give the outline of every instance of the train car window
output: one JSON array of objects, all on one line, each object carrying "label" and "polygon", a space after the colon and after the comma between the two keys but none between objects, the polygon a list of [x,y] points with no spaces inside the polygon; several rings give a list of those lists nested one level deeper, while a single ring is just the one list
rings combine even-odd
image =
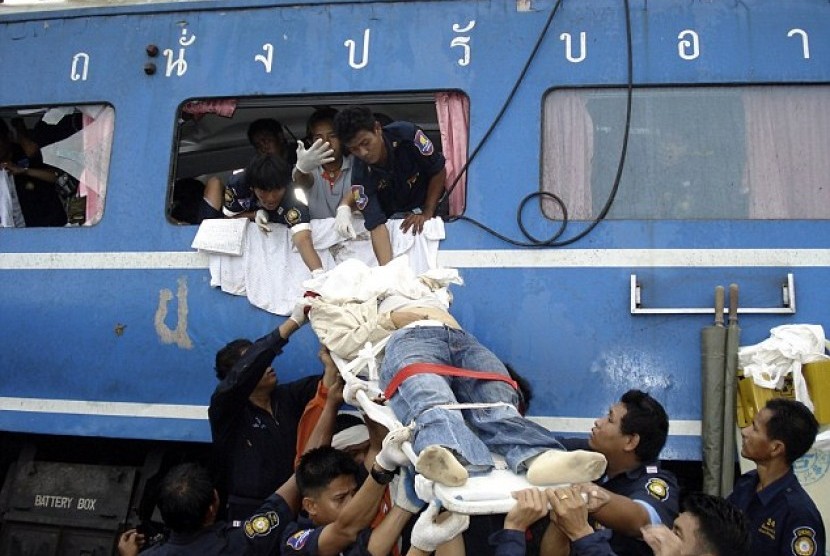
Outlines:
[{"label": "train car window", "polygon": [[[608,219],[824,219],[830,217],[830,188],[826,187],[826,176],[830,174],[830,159],[825,152],[830,136],[830,86],[755,86],[652,88],[635,88],[627,157],[622,178]],[[624,89],[572,89],[551,91],[544,99],[542,189],[562,198],[570,218],[587,220],[596,217],[607,201],[617,170],[624,132],[627,94]],[[547,217],[558,218],[562,214],[553,202],[545,200],[543,208]]]},{"label": "train car window", "polygon": [[103,214],[114,126],[114,109],[108,105],[96,105],[0,108],[0,223],[0,227],[38,227],[89,226],[99,222]]},{"label": "train car window", "polygon": [[456,175],[466,162],[469,124],[469,101],[462,92],[445,92],[314,96],[310,97],[270,97],[208,98],[188,100],[179,107],[177,144],[167,201],[167,217],[170,222],[179,225],[197,224],[212,211],[204,204],[215,205],[223,196],[224,185],[236,173],[241,172],[256,153],[255,147],[249,139],[249,128],[253,122],[275,121],[282,132],[279,149],[291,164],[295,161],[297,140],[308,141],[307,120],[317,110],[339,110],[346,106],[357,104],[370,107],[379,121],[384,124],[394,121],[412,122],[421,128],[447,159],[447,187],[455,185],[447,201],[438,209],[441,214],[461,214],[464,208],[466,182],[462,179],[455,181]]}]

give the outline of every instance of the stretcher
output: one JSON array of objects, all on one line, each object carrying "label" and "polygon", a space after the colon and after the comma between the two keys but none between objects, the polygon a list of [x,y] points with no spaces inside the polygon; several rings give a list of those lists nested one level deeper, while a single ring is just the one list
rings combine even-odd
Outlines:
[{"label": "stretcher", "polygon": [[[451,487],[429,480],[418,473],[415,485],[418,496],[425,501],[436,499],[449,511],[470,515],[507,513],[515,504],[515,500],[510,493],[527,488],[545,488],[549,486],[563,486],[554,484],[537,487],[529,483],[524,474],[517,474],[508,468],[503,457],[497,454],[492,454],[495,465],[494,469],[486,473],[471,473],[466,483],[459,487]],[[334,353],[331,355],[345,383],[346,401],[355,405],[369,418],[392,431],[406,426],[397,419],[392,410],[382,399],[383,390],[378,385],[380,364],[388,337],[375,343],[367,343],[354,359],[346,360]],[[403,450],[413,466],[417,458],[410,442],[404,442]],[[472,404],[459,404],[451,407],[461,409]]]}]

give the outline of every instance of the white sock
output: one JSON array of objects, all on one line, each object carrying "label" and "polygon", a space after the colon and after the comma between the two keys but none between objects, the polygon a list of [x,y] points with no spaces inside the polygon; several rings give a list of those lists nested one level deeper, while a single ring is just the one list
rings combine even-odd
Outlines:
[{"label": "white sock", "polygon": [[582,450],[569,451],[555,450],[551,449],[533,458],[528,466],[527,478],[530,483],[536,485],[542,485],[562,483],[572,483],[591,482],[601,477],[605,470],[607,462],[604,456],[600,453]]},{"label": "white sock", "polygon": [[468,472],[459,462],[449,449],[439,445],[431,445],[421,451],[415,465],[416,471],[422,474],[426,478],[448,486],[460,486],[466,483],[468,476]]}]

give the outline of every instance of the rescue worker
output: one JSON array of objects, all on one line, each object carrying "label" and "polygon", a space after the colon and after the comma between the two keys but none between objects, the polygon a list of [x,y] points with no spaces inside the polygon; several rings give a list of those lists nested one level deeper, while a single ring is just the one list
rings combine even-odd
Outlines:
[{"label": "rescue worker", "polygon": [[[366,464],[369,475],[358,489],[358,466],[348,453],[326,445],[303,454],[296,471],[297,483],[302,499],[302,507],[308,517],[300,516],[295,523],[288,524],[284,532],[281,553],[285,556],[293,556],[389,554],[409,520],[423,506],[423,502],[412,498],[404,480],[400,480],[395,495],[395,505],[376,528],[370,527],[386,488],[396,476],[397,467],[407,460],[401,449],[401,443],[409,438],[407,429],[389,433],[384,440],[378,431],[386,430],[367,419],[372,445]],[[378,451],[381,440],[384,447]]]},{"label": "rescue worker", "polygon": [[[384,265],[390,261],[393,255],[390,237],[385,225],[387,220],[397,214],[406,214],[400,227],[403,232],[421,233],[425,222],[435,216],[439,199],[444,188],[446,178],[445,159],[422,130],[413,123],[400,121],[382,127],[368,107],[349,106],[334,117],[334,130],[340,141],[355,158],[352,173],[352,191],[354,204],[363,214],[366,229],[370,231],[373,248],[379,264]],[[351,211],[338,208],[337,231],[347,237],[355,237],[351,223]]]},{"label": "rescue worker", "polygon": [[[238,528],[217,519],[220,505],[219,496],[206,469],[193,463],[177,465],[164,476],[159,493],[158,506],[164,523],[171,531],[170,538],[141,552],[149,556],[170,556],[177,555],[212,556],[244,554],[270,556],[276,553],[286,524],[293,520],[297,504],[296,486],[293,477],[265,500],[264,504]],[[144,536],[133,528],[119,537],[118,550],[120,556],[137,556],[145,541]]]},{"label": "rescue worker", "polygon": [[[641,529],[644,539],[656,556],[746,556],[750,542],[746,518],[741,511],[732,504],[718,497],[699,493],[690,495],[684,500],[683,511],[676,519],[672,530],[664,525],[650,525]],[[588,505],[579,486],[547,489],[546,494],[551,506],[551,518],[571,541],[570,556],[616,556],[609,543],[609,537],[602,531],[595,531],[588,522]]]},{"label": "rescue worker", "polygon": [[744,556],[748,554],[751,541],[746,517],[742,511],[729,502],[721,498],[701,493],[690,495],[683,500],[683,511],[676,519],[672,531],[662,525],[643,528],[643,538],[654,552],[655,556],[684,556],[697,555],[728,556]]},{"label": "rescue worker", "polygon": [[315,394],[320,376],[312,376],[285,384],[278,384],[277,375],[271,365],[274,358],[281,353],[289,338],[305,321],[304,308],[300,304],[289,317],[273,331],[254,342],[242,339],[232,341],[218,352],[216,358],[216,374],[220,381],[211,398],[208,412],[216,461],[222,480],[221,484],[228,497],[227,508],[229,521],[240,524],[259,507],[264,499],[292,475],[296,449],[298,424],[307,404]]},{"label": "rescue worker", "polygon": [[741,475],[728,499],[748,515],[751,538],[751,551],[754,556],[812,556],[825,554],[826,538],[822,518],[815,504],[796,478],[792,468],[793,463],[811,448],[818,430],[818,422],[810,410],[801,402],[777,397],[769,401],[755,416],[752,423],[741,430],[742,442],[741,455],[756,463],[757,469]]},{"label": "rescue worker", "polygon": [[312,243],[310,215],[307,203],[297,199],[290,177],[289,167],[283,159],[275,155],[256,155],[246,168],[244,179],[230,182],[226,188],[224,212],[229,217],[247,216],[252,219],[263,232],[270,232],[269,221],[289,227],[292,241],[305,264],[312,273],[322,271],[323,264]]},{"label": "rescue worker", "polygon": [[[641,527],[659,524],[671,526],[678,513],[679,503],[679,486],[673,474],[661,469],[658,458],[667,438],[668,430],[668,417],[662,405],[650,395],[639,390],[629,390],[609,410],[607,415],[597,420],[588,439],[565,439],[561,442],[569,449],[589,449],[603,454],[608,462],[605,474],[596,484],[585,484],[582,489],[591,500],[591,518],[593,527],[611,529],[610,546],[616,554],[649,556],[652,552],[641,538]],[[568,539],[553,519],[542,541],[543,548],[554,551],[563,544],[567,547]]]},{"label": "rescue worker", "polygon": [[311,144],[307,149],[303,143],[298,141],[297,160],[292,176],[293,182],[304,188],[307,196],[311,219],[323,219],[336,217],[338,210],[346,211],[350,217],[352,208],[348,204],[351,194],[351,175],[354,156],[343,153],[342,144],[334,131],[333,119],[337,111],[330,108],[321,108],[312,113],[307,122],[308,139]]}]

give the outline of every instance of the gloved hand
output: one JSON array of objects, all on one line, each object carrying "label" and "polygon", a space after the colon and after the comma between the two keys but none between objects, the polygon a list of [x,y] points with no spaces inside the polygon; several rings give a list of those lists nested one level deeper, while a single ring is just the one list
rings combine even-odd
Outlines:
[{"label": "gloved hand", "polygon": [[334,152],[329,143],[325,142],[321,139],[317,139],[307,150],[302,142],[298,141],[298,146],[296,152],[297,158],[296,167],[301,173],[308,174],[315,168],[334,161]]},{"label": "gloved hand", "polygon": [[407,427],[402,427],[391,431],[387,434],[383,441],[381,450],[375,457],[375,463],[386,470],[391,471],[403,465],[407,465],[410,463],[407,457],[402,450],[401,445],[411,437],[411,430]]},{"label": "gloved hand", "polygon": [[364,381],[357,379],[346,382],[343,394],[345,402],[352,406],[359,407],[359,402],[357,398],[357,393],[360,391],[364,391],[368,394],[368,386]]},{"label": "gloved hand", "polygon": [[335,228],[339,235],[347,239],[356,239],[356,234],[352,220],[352,209],[347,205],[341,205],[337,208],[335,220]]},{"label": "gloved hand", "polygon": [[439,523],[435,521],[439,508],[438,503],[434,500],[419,517],[412,530],[410,542],[412,546],[426,552],[433,552],[439,546],[454,538],[469,527],[469,515],[450,513],[448,518]]},{"label": "gloved hand", "polygon": [[307,312],[310,307],[310,299],[305,297],[295,303],[293,310],[288,318],[292,320],[301,328],[307,321]]},{"label": "gloved hand", "polygon": [[390,489],[394,497],[393,501],[395,505],[412,514],[417,514],[424,507],[425,503],[417,494],[415,488],[415,475],[414,468],[407,465],[400,466],[399,474],[394,480]]},{"label": "gloved hand", "polygon": [[267,211],[263,209],[259,209],[255,216],[255,222],[258,227],[264,232],[270,232],[269,221],[269,215]]}]

